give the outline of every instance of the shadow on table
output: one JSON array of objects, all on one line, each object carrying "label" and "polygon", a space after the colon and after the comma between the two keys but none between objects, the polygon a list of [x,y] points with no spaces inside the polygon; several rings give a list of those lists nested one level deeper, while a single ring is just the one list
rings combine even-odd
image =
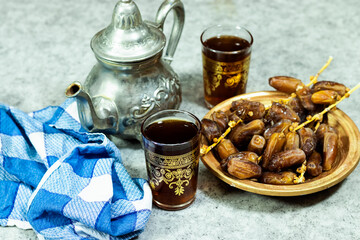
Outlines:
[{"label": "shadow on table", "polygon": [[306,195],[293,197],[270,197],[269,195],[269,198],[275,199],[283,202],[289,205],[298,206],[296,205],[303,206],[309,206],[314,205],[323,201],[330,197],[334,194],[339,190],[342,184],[346,179],[342,182],[341,182],[334,186],[319,192],[314,193]]},{"label": "shadow on table", "polygon": [[138,140],[134,139],[122,139],[118,137],[110,135],[107,135],[107,136],[119,149],[123,148],[127,148],[135,150],[140,149],[142,148],[141,144]]},{"label": "shadow on table", "polygon": [[203,82],[202,73],[200,73],[202,72],[198,73],[190,74],[192,73],[183,74],[179,77],[181,78],[182,96],[183,102],[188,102],[193,103],[201,107],[206,108],[205,102],[204,101],[204,97]]}]

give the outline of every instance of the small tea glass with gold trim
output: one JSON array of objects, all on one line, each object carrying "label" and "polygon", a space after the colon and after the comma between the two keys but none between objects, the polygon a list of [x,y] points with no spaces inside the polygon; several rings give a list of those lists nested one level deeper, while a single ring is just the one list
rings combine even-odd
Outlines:
[{"label": "small tea glass with gold trim", "polygon": [[202,34],[200,38],[202,45],[203,73],[204,89],[205,103],[208,108],[212,108],[212,107],[226,99],[240,94],[245,93],[248,77],[250,62],[252,43],[253,45],[253,38],[250,32],[244,28],[239,26],[218,25],[207,28]]},{"label": "small tea glass with gold trim", "polygon": [[148,178],[152,191],[154,204],[161,208],[168,210],[178,210],[188,207],[194,200],[197,187],[200,142],[199,144],[201,125],[199,119],[189,112],[177,110],[165,110],[155,113],[144,120],[141,128]]}]

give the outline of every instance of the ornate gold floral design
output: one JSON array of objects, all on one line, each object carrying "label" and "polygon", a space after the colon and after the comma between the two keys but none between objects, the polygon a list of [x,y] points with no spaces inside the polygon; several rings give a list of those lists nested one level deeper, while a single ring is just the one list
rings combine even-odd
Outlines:
[{"label": "ornate gold floral design", "polygon": [[222,80],[224,81],[224,86],[230,88],[234,88],[241,84],[241,88],[245,84],[248,76],[248,72],[250,61],[250,55],[244,59],[240,61],[234,62],[223,62],[215,61],[203,55],[203,65],[204,79],[208,79],[205,83],[205,89],[208,95],[210,95],[211,91],[215,91],[220,85]]},{"label": "ornate gold floral design", "polygon": [[174,156],[165,156],[154,153],[150,151],[146,151],[146,156],[148,167],[151,171],[150,186],[154,189],[162,182],[166,183],[170,189],[174,189],[174,195],[181,196],[185,191],[185,187],[189,185],[191,179],[194,175],[198,164],[199,149],[194,149],[193,151],[186,154]]}]

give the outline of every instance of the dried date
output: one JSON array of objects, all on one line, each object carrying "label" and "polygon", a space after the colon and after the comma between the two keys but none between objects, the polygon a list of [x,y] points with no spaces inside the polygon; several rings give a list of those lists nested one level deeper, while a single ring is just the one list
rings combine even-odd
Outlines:
[{"label": "dried date", "polygon": [[312,93],[310,88],[304,85],[299,85],[296,90],[296,94],[304,108],[310,111],[314,111],[315,109],[315,105],[311,100]]},{"label": "dried date", "polygon": [[274,124],[270,127],[265,130],[264,134],[264,138],[268,140],[273,133],[278,132],[283,132],[285,135],[288,131],[288,130],[292,123],[292,121],[288,119],[283,119],[278,122]]},{"label": "dried date", "polygon": [[331,90],[320,90],[320,91],[313,93],[311,97],[311,101],[316,104],[321,104],[328,105],[333,104],[340,99],[340,98],[339,94],[335,91]]},{"label": "dried date", "polygon": [[286,137],[286,142],[284,148],[284,150],[291,150],[295,149],[300,148],[300,140],[299,135],[295,132],[288,132],[285,137]]},{"label": "dried date", "polygon": [[241,99],[240,100],[232,102],[232,105],[230,110],[235,113],[240,118],[245,122],[250,121],[257,119],[261,119],[265,114],[265,107],[262,103],[258,102]]},{"label": "dried date", "polygon": [[279,91],[290,94],[295,92],[298,85],[302,83],[302,81],[298,79],[292,77],[284,76],[277,76],[269,78],[269,85]]},{"label": "dried date", "polygon": [[321,166],[322,161],[321,154],[315,151],[311,154],[311,155],[308,161],[307,162],[306,168],[307,174],[308,174],[313,177],[320,175],[322,173],[323,169],[322,164]]},{"label": "dried date", "polygon": [[321,91],[322,90],[329,90],[336,91],[340,96],[344,96],[347,91],[347,90],[346,86],[340,83],[335,82],[331,81],[319,81],[313,85],[311,89],[312,89],[313,92]]},{"label": "dried date", "polygon": [[292,97],[287,104],[290,108],[296,112],[300,119],[300,121],[304,121],[305,120],[307,115],[307,111],[303,106],[301,103],[300,99],[297,97]]},{"label": "dried date", "polygon": [[298,130],[298,132],[300,139],[300,147],[305,153],[308,158],[316,148],[317,141],[316,140],[316,136],[312,129],[308,128],[302,128]]},{"label": "dried date", "polygon": [[260,182],[268,184],[281,185],[290,185],[294,184],[293,182],[296,176],[296,174],[292,172],[288,171],[284,172],[280,172],[278,173],[270,172],[264,172],[259,180],[260,180]]},{"label": "dried date", "polygon": [[282,133],[273,133],[270,138],[266,146],[265,150],[263,154],[262,163],[262,167],[267,169],[271,159],[274,154],[281,151],[285,143],[286,139],[284,134]]},{"label": "dried date", "polygon": [[225,159],[232,154],[239,152],[238,150],[229,139],[223,139],[217,146],[217,151],[219,156],[221,160],[224,159]]},{"label": "dried date", "polygon": [[299,122],[300,120],[300,118],[295,111],[288,106],[275,102],[273,102],[271,107],[266,117],[268,122],[274,121],[273,122],[275,123],[279,121],[284,119],[288,119],[292,121],[293,122]]},{"label": "dried date", "polygon": [[305,152],[300,149],[295,149],[291,150],[288,150],[276,153],[273,156],[269,163],[268,168],[271,171],[275,172],[279,172],[285,169],[287,169],[295,165],[298,165],[302,163],[306,160],[306,157]]},{"label": "dried date", "polygon": [[248,151],[254,152],[259,155],[261,155],[264,149],[266,142],[265,138],[263,136],[259,135],[254,135],[251,140],[248,146]]},{"label": "dried date", "polygon": [[228,161],[227,166],[227,170],[229,174],[239,179],[257,178],[261,176],[262,171],[261,167],[257,164],[253,162],[245,160],[240,160],[236,158],[233,158]]},{"label": "dried date", "polygon": [[248,151],[242,151],[230,155],[225,159],[222,160],[220,164],[223,169],[225,170],[227,169],[227,165],[229,161],[230,160],[234,158],[240,160],[248,161],[253,162],[257,164],[259,163],[259,157],[256,153]]},{"label": "dried date", "polygon": [[229,120],[228,117],[225,112],[224,112],[220,110],[215,112],[211,115],[212,119],[212,120],[216,122],[221,132],[223,132],[228,128],[228,124]]},{"label": "dried date", "polygon": [[265,126],[263,121],[259,119],[250,122],[244,125],[238,125],[234,127],[229,136],[229,138],[233,143],[236,147],[241,148],[248,145],[248,143],[251,139],[253,135],[257,134],[258,135],[263,134]]},{"label": "dried date", "polygon": [[204,118],[204,119],[201,120],[201,125],[202,127],[201,132],[206,138],[209,142],[210,143],[212,143],[214,138],[218,138],[221,136],[221,132],[216,122],[212,120]]},{"label": "dried date", "polygon": [[332,132],[326,132],[324,136],[323,155],[323,169],[326,171],[330,170],[332,168],[336,158],[337,153],[338,139],[337,134],[336,134]]},{"label": "dried date", "polygon": [[237,112],[232,112],[228,114],[228,118],[230,122],[231,121],[237,122],[242,119],[235,113]]}]

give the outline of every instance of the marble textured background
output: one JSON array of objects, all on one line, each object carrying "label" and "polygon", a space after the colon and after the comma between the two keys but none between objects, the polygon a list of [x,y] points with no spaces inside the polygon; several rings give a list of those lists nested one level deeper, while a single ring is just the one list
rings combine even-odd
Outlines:
[{"label": "marble textured background", "polygon": [[[185,27],[172,66],[181,78],[183,93],[183,102],[180,108],[187,110],[201,118],[208,112],[203,103],[201,55],[199,37],[203,29],[210,25],[231,23],[245,26],[253,33],[254,41],[248,86],[247,91],[271,90],[267,83],[268,78],[275,75],[290,75],[308,81],[309,77],[317,72],[330,56],[335,57],[329,68],[322,74],[320,79],[334,80],[344,83],[350,87],[360,81],[360,2],[356,0],[316,0],[293,1],[279,0],[270,1],[262,0],[247,1],[243,0],[183,0],[186,10]],[[262,196],[232,188],[215,177],[200,163],[197,199],[189,208],[176,212],[167,212],[154,207],[152,215],[145,231],[137,239],[241,239],[360,239],[360,171],[359,167],[343,182],[327,190],[307,196],[284,198]],[[64,90],[74,80],[83,81],[96,61],[88,44],[94,34],[109,24],[115,1],[85,0],[46,0],[29,1],[13,0],[0,0],[0,102],[28,112],[40,109],[49,105],[59,105],[65,100]],[[146,178],[144,156],[139,143],[129,143],[121,148],[124,164],[132,176]],[[360,91],[339,105],[360,127]],[[0,239],[36,239],[35,233],[14,228],[0,228]],[[161,0],[136,0],[144,19],[153,20]],[[171,17],[166,24],[167,30],[171,24]]]}]

